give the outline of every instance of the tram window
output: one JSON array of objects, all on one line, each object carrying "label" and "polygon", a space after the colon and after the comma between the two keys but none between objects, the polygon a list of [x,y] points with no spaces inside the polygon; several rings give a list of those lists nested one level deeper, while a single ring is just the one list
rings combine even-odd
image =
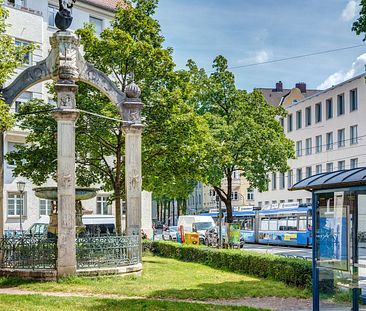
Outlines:
[{"label": "tram window", "polygon": [[247,217],[249,218],[245,218],[242,222],[241,225],[241,229],[244,230],[253,230],[253,218],[251,217]]},{"label": "tram window", "polygon": [[292,231],[297,231],[297,217],[289,217],[288,219],[288,223],[287,230]]},{"label": "tram window", "polygon": [[282,231],[286,231],[287,229],[287,218],[285,217],[281,218],[279,218],[278,223],[278,230]]},{"label": "tram window", "polygon": [[269,226],[269,219],[267,218],[262,218],[261,221],[260,226],[260,230],[268,230]]},{"label": "tram window", "polygon": [[306,231],[306,217],[304,216],[300,216],[299,221],[299,231]]},{"label": "tram window", "polygon": [[269,230],[276,230],[278,229],[277,224],[277,219],[270,219],[269,224]]}]

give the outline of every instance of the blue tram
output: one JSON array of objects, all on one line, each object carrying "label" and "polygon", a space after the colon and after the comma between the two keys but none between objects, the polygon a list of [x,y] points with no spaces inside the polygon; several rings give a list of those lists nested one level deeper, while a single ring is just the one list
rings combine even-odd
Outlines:
[{"label": "blue tram", "polygon": [[[268,209],[256,210],[250,208],[233,212],[233,222],[240,222],[241,235],[246,243],[253,243],[279,245],[298,246],[309,247],[312,243],[311,235],[312,223],[311,206],[307,205],[299,205],[294,203],[292,207],[273,208]],[[212,216],[217,223],[218,217],[218,211],[211,211],[213,212],[203,214],[205,215]],[[224,213],[224,217],[226,217],[226,213]]]}]

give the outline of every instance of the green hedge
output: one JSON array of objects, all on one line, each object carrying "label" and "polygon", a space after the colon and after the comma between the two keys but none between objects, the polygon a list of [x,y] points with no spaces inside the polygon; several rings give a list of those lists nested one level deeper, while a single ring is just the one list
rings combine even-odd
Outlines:
[{"label": "green hedge", "polygon": [[198,246],[183,245],[178,243],[158,241],[151,241],[145,240],[143,245],[144,251],[149,251],[156,255],[185,261],[201,263],[215,268],[256,276],[263,278],[270,278],[275,280],[284,282],[289,285],[304,288],[311,289],[312,269],[311,262],[304,259],[287,258],[285,257],[267,254],[260,254],[254,252],[230,249],[216,249]]}]

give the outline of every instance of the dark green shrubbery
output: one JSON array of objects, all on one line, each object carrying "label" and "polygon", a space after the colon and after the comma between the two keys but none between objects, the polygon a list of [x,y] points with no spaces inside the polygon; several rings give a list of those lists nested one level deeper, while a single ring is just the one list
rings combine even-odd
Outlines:
[{"label": "dark green shrubbery", "polygon": [[311,289],[312,267],[311,262],[302,259],[288,258],[274,255],[264,254],[260,254],[248,251],[223,249],[222,250],[196,246],[184,245],[177,243],[157,241],[149,241],[145,240],[143,246],[145,251],[149,251],[156,255],[185,261],[201,263],[215,268],[257,276],[263,278],[270,278],[275,280],[284,282],[289,285],[304,288]]}]

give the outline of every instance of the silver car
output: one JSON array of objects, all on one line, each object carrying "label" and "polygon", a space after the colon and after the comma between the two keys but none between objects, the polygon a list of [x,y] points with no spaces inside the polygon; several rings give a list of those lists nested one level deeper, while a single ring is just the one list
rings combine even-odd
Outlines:
[{"label": "silver car", "polygon": [[177,239],[178,227],[176,226],[170,226],[163,231],[162,235],[162,239],[165,240],[176,241]]}]

